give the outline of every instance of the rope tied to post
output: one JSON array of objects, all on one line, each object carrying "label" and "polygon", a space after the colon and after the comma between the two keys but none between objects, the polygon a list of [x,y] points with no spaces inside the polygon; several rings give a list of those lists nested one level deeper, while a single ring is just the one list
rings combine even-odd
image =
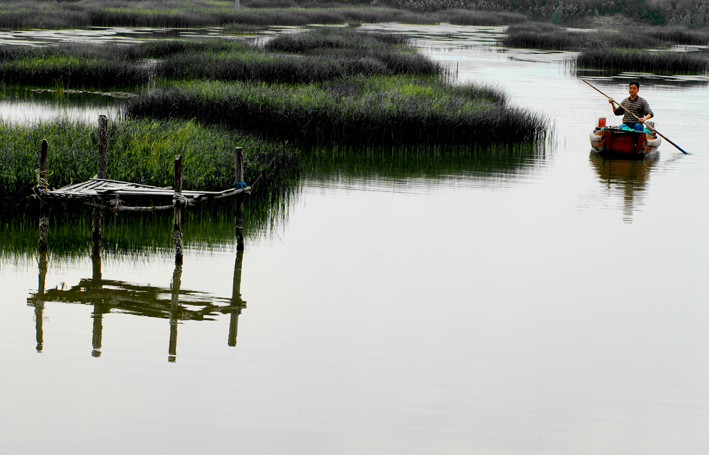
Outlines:
[{"label": "rope tied to post", "polygon": [[123,202],[120,198],[116,198],[109,201],[110,205],[110,209],[113,213],[117,213],[121,208]]},{"label": "rope tied to post", "polygon": [[180,193],[175,193],[173,196],[173,207],[187,207],[188,203],[188,199],[183,195]]}]

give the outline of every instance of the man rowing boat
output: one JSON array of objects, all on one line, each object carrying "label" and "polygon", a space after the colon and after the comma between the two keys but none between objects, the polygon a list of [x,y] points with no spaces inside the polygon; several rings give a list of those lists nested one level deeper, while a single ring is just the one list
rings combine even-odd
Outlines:
[{"label": "man rowing boat", "polygon": [[622,127],[624,126],[637,131],[643,131],[645,122],[654,116],[648,102],[643,98],[638,96],[639,86],[639,82],[635,81],[631,81],[629,85],[629,97],[622,101],[618,107],[615,107],[616,102],[610,97],[609,102],[612,106],[615,115],[619,115],[624,114]]}]

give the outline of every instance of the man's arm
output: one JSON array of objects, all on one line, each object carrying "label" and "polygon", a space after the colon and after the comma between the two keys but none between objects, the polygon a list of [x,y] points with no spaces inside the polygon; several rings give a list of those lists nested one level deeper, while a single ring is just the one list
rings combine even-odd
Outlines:
[{"label": "man's arm", "polygon": [[[613,112],[616,116],[623,114],[625,112],[619,104],[612,99],[614,98],[609,98],[609,102],[611,105]],[[618,106],[616,109],[615,105],[618,104]]]}]

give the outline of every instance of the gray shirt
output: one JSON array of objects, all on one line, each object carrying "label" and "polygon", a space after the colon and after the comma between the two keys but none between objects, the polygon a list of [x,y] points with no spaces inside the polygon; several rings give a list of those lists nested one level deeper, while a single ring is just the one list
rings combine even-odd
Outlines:
[{"label": "gray shirt", "polygon": [[[649,104],[644,98],[637,96],[635,100],[633,100],[629,97],[622,101],[621,104],[623,106],[633,113],[639,118],[650,114],[654,115],[651,110]],[[623,117],[623,123],[628,124],[635,124],[639,122],[637,118],[634,117],[622,108],[619,107],[613,110],[616,115],[626,114]]]}]

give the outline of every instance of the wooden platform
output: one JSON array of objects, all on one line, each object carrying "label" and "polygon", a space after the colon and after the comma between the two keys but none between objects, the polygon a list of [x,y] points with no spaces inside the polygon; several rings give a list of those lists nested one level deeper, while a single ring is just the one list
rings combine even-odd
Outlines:
[{"label": "wooden platform", "polygon": [[172,236],[175,244],[175,264],[182,264],[183,252],[181,222],[183,208],[206,201],[236,196],[235,226],[237,246],[237,251],[244,249],[243,223],[244,207],[244,193],[250,193],[251,187],[244,184],[244,159],[243,150],[240,146],[234,149],[235,182],[234,187],[221,191],[182,191],[182,156],[176,154],[174,164],[175,188],[153,186],[136,183],[112,180],[107,179],[108,121],[106,115],[100,115],[98,125],[98,174],[87,181],[51,190],[47,180],[48,142],[44,139],[40,148],[38,183],[33,189],[35,196],[40,200],[39,251],[46,251],[48,246],[49,218],[48,204],[55,201],[73,201],[92,207],[92,234],[93,246],[92,255],[99,256],[102,231],[101,222],[105,208],[114,212],[125,211],[150,212],[173,209],[174,213]]},{"label": "wooden platform", "polygon": [[[174,209],[175,201],[179,200],[183,206],[191,206],[201,202],[234,196],[238,194],[250,192],[251,187],[233,188],[222,191],[183,191],[176,193],[172,187],[159,187],[106,179],[95,177],[87,181],[53,190],[47,190],[38,185],[38,195],[42,198],[54,200],[70,200],[83,203],[93,207],[118,211],[153,211]],[[133,206],[125,204],[131,199],[138,200],[149,199],[156,202],[162,202],[162,205]],[[172,203],[166,204],[172,198]]]}]

